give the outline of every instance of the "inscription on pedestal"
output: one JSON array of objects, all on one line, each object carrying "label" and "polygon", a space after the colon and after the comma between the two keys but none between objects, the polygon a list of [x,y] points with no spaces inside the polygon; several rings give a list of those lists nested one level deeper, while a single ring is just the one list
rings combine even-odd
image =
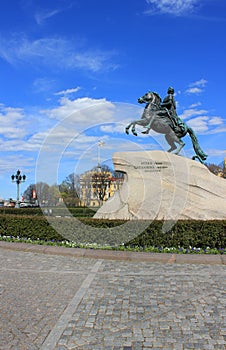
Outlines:
[{"label": "inscription on pedestal", "polygon": [[168,168],[168,166],[167,162],[161,162],[147,161],[143,161],[139,163],[141,164],[133,167],[136,169],[141,169],[145,171],[143,172],[160,172],[164,169]]}]

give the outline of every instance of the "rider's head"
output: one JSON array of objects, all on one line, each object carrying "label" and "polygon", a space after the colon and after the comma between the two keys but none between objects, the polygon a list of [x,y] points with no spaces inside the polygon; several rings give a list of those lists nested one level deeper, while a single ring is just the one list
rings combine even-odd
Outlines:
[{"label": "rider's head", "polygon": [[174,89],[171,87],[169,87],[168,90],[168,94],[174,94]]}]

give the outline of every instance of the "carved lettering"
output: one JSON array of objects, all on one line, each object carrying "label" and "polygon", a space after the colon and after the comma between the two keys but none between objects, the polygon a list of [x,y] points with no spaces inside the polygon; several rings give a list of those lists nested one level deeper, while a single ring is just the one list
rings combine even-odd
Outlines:
[{"label": "carved lettering", "polygon": [[165,163],[163,162],[145,161],[143,161],[139,164],[141,165],[134,166],[135,169],[141,169],[145,171],[143,172],[159,172],[163,169],[169,168],[166,162]]}]

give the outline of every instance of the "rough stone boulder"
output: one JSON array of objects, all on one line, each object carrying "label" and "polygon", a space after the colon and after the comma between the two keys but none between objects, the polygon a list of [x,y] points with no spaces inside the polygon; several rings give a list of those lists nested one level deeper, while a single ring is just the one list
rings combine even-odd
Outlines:
[{"label": "rough stone boulder", "polygon": [[104,203],[94,216],[96,218],[121,219],[140,219],[147,220],[162,219],[167,220],[190,219],[208,220],[217,219],[226,219],[226,180],[211,173],[206,166],[197,161],[173,154],[161,151],[146,151],[142,152],[118,152],[113,155],[113,161],[115,170],[125,173],[125,180],[120,190],[115,193],[114,196]]}]

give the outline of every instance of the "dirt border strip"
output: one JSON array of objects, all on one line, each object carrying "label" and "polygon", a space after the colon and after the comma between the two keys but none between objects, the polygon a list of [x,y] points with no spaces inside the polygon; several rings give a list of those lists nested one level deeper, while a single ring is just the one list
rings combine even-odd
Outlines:
[{"label": "dirt border strip", "polygon": [[94,259],[121,260],[127,261],[154,262],[174,264],[175,263],[184,264],[182,263],[191,264],[206,264],[210,265],[214,264],[226,265],[226,255],[222,255],[218,254],[214,255],[208,254],[186,254],[164,253],[133,252],[127,251],[117,251],[94,249],[70,248],[64,247],[50,246],[40,245],[28,243],[10,242],[0,241],[0,248],[9,250],[29,252],[46,254],[55,255],[60,255],[73,257],[78,258],[78,257]]}]

